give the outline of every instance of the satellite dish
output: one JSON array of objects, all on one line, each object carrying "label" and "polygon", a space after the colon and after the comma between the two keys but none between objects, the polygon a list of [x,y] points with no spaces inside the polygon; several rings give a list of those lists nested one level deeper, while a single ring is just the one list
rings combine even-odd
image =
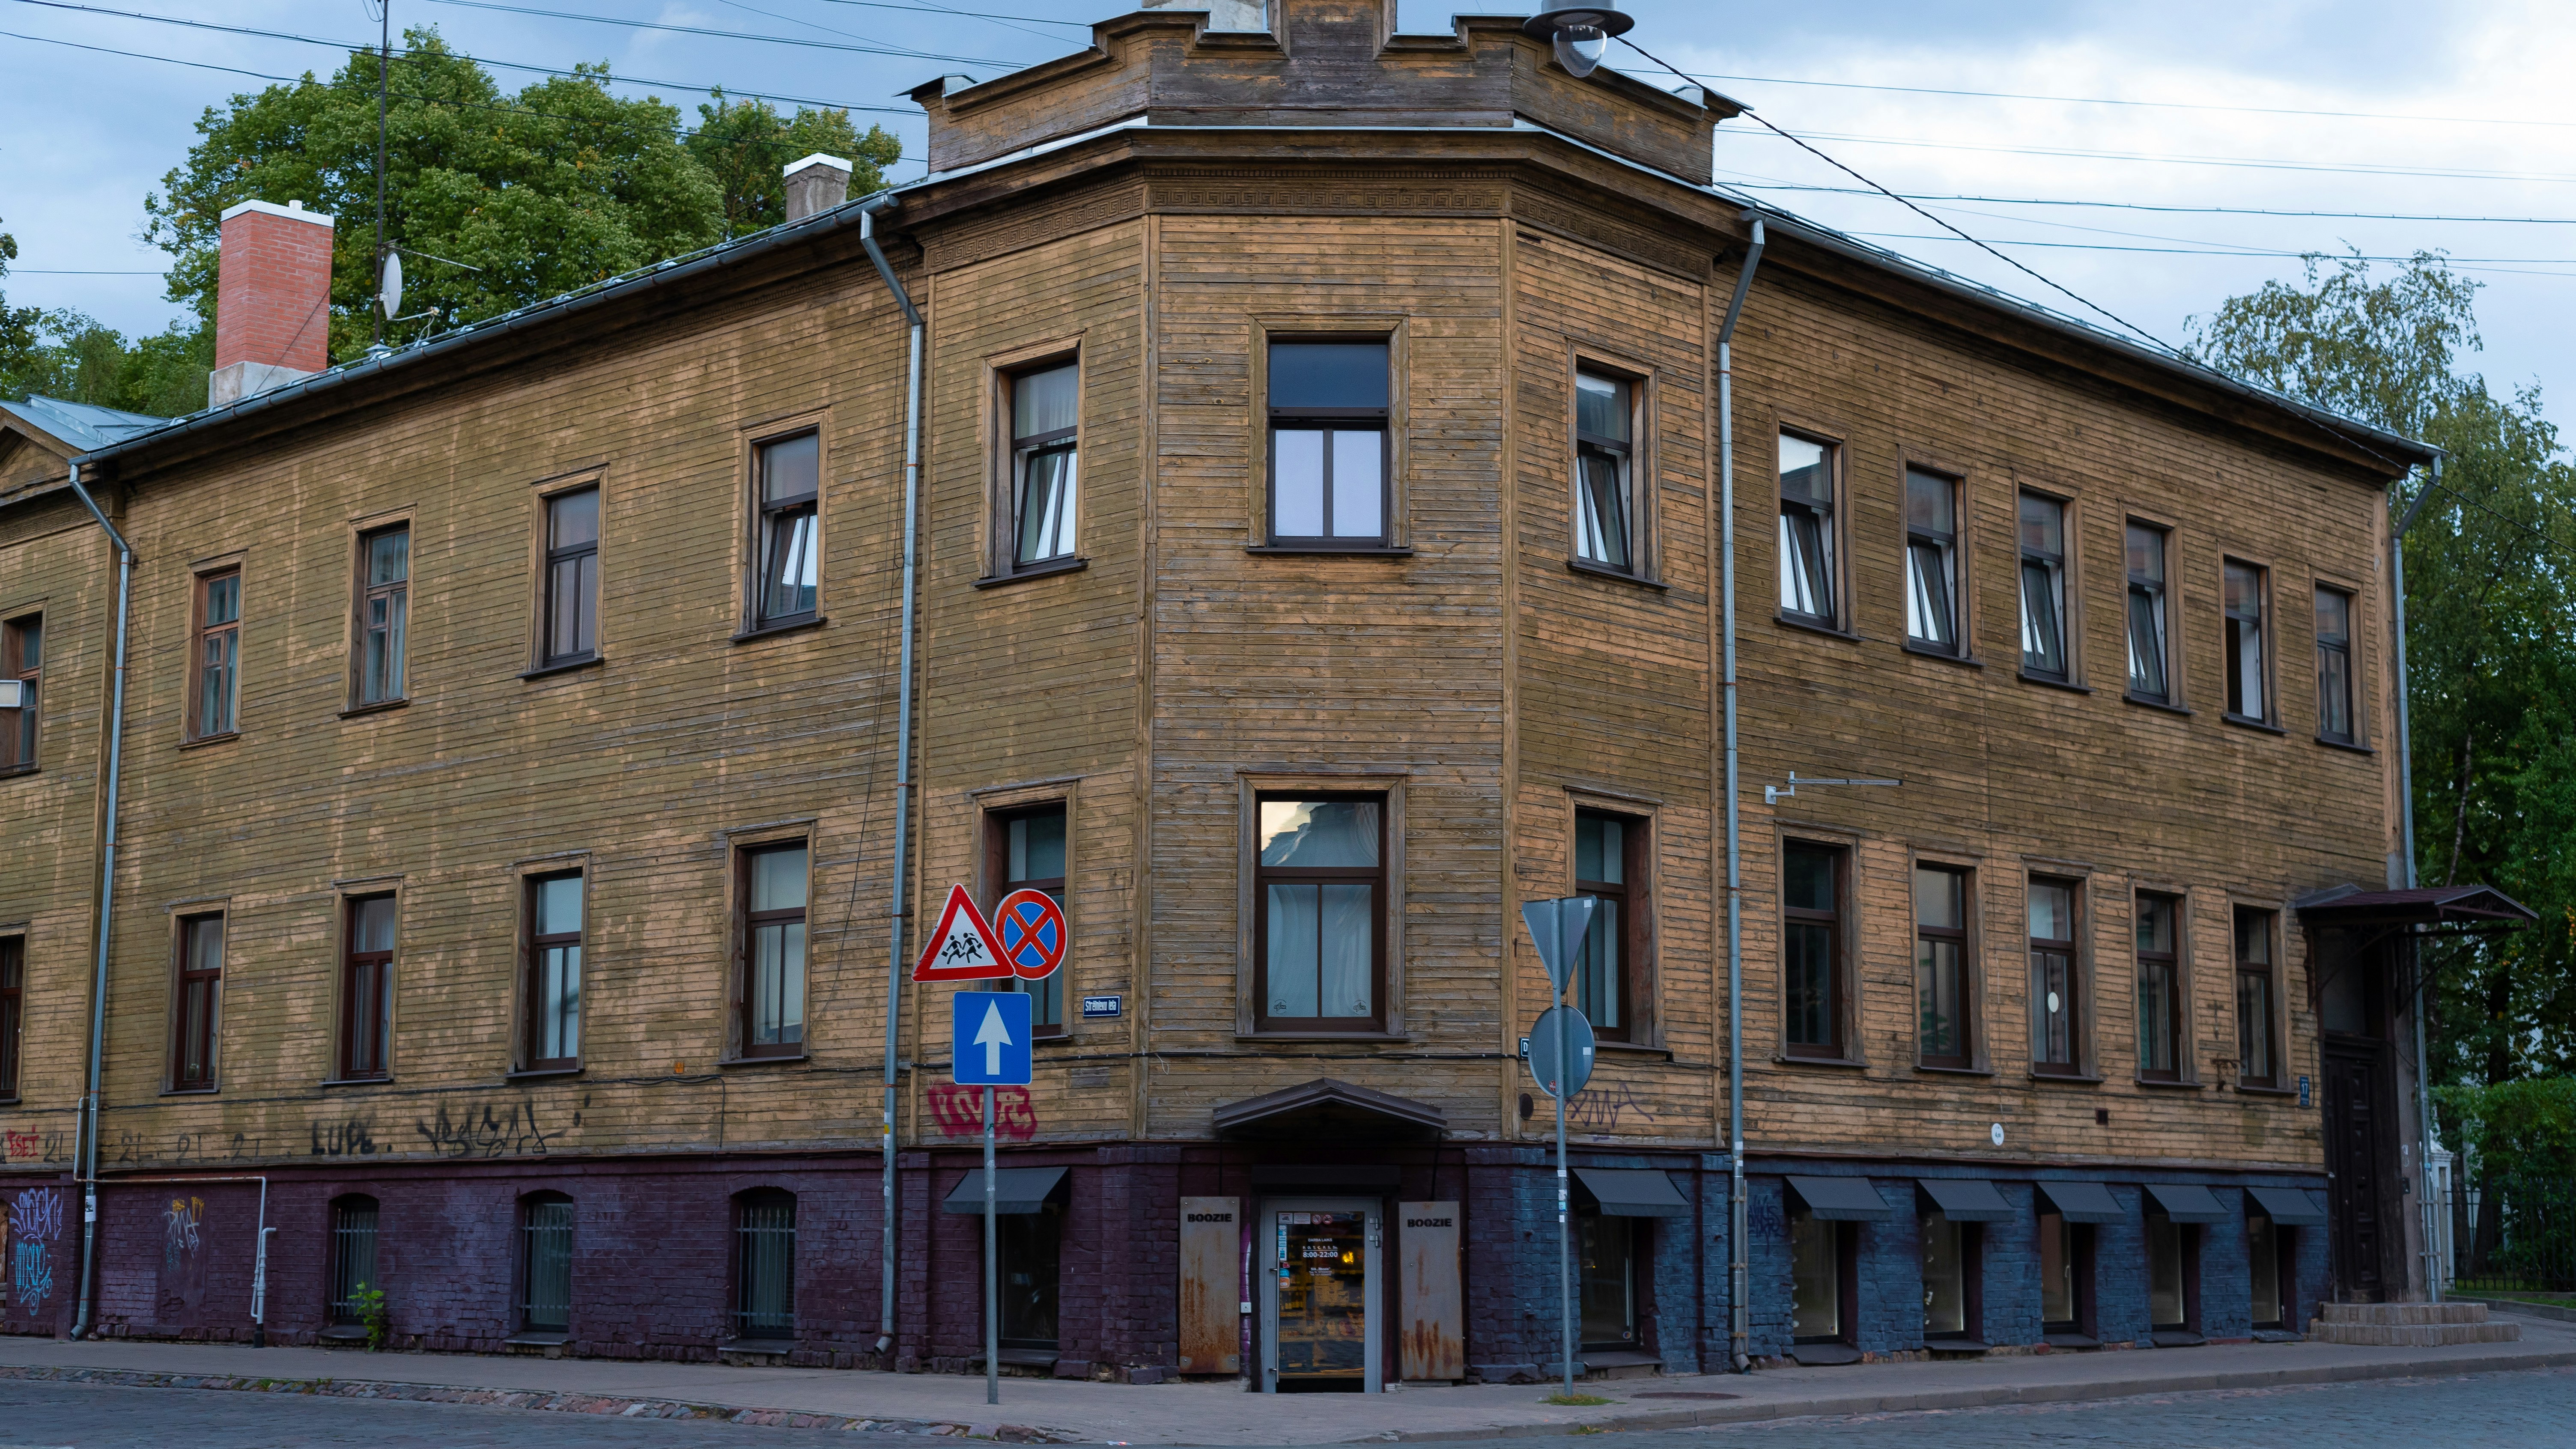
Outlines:
[{"label": "satellite dish", "polygon": [[384,263],[379,301],[385,317],[390,320],[400,315],[404,279],[399,254],[388,252]]}]

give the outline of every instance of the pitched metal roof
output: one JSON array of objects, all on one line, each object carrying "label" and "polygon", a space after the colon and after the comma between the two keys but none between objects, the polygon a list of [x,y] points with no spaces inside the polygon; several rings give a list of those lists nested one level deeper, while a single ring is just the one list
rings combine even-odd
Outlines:
[{"label": "pitched metal roof", "polygon": [[77,452],[86,453],[164,425],[168,419],[34,395],[21,402],[0,401],[0,412],[8,413],[34,429],[71,446]]}]

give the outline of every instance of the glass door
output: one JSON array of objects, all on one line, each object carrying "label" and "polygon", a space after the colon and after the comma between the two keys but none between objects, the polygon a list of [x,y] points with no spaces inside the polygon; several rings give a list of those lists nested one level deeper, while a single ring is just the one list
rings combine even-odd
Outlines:
[{"label": "glass door", "polygon": [[1381,1205],[1368,1199],[1286,1199],[1266,1203],[1262,1214],[1264,1391],[1332,1390],[1374,1392],[1381,1388],[1377,1303],[1379,1293],[1378,1252],[1383,1226]]}]

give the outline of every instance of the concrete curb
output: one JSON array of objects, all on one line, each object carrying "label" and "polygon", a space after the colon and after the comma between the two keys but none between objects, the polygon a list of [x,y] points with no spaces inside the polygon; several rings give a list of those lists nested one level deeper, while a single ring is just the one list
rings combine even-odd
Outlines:
[{"label": "concrete curb", "polygon": [[2084,1402],[2166,1393],[2281,1387],[2417,1377],[2435,1377],[2576,1366],[2576,1349],[2478,1355],[2447,1360],[2168,1374],[2091,1383],[1948,1388],[1717,1404],[1702,1408],[1663,1410],[1571,1423],[1374,1434],[1343,1442],[1436,1441],[1565,1436],[1581,1430],[1640,1431],[1799,1417],[1852,1415],[1983,1407],[2012,1404]]},{"label": "concrete curb", "polygon": [[272,1378],[78,1368],[0,1365],[0,1380],[34,1380],[119,1386],[257,1392],[438,1403],[635,1418],[720,1420],[743,1425],[825,1429],[935,1437],[977,1438],[1012,1443],[1073,1443],[1076,1436],[1029,1426],[870,1418],[692,1402],[521,1390],[503,1390],[358,1379]]}]

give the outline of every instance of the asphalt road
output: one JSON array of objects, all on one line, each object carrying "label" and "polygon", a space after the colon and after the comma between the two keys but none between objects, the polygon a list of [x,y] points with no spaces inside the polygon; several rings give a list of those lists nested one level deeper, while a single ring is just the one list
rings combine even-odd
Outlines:
[{"label": "asphalt road", "polygon": [[[1620,1435],[1630,1449],[1961,1449],[2088,1442],[2135,1449],[2521,1449],[2576,1444],[2576,1369],[2300,1388],[2159,1395],[2092,1403],[1792,1420],[1733,1427]],[[383,1449],[482,1449],[486,1446],[541,1446],[545,1449],[794,1449],[813,1444],[921,1444],[921,1439],[683,1421],[631,1421],[587,1415],[404,1402],[17,1381],[0,1385],[0,1449],[261,1449],[363,1444]],[[1490,1441],[1498,1449],[1531,1449],[1528,1438]]]}]

